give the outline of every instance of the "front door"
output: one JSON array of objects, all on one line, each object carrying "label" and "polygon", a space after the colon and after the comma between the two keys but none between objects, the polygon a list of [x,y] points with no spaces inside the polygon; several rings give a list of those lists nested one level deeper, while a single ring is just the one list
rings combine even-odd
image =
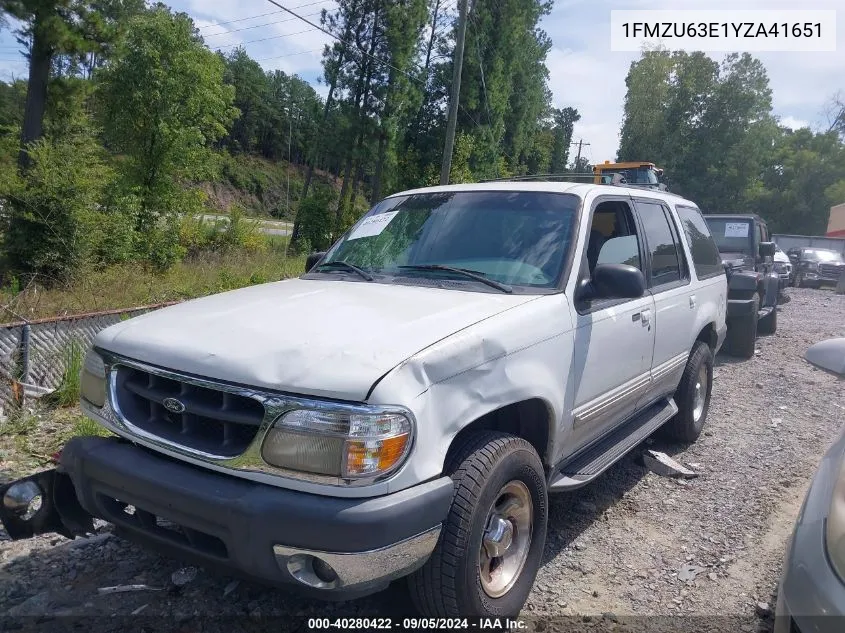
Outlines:
[{"label": "front door", "polygon": [[[654,322],[654,300],[650,294],[637,299],[595,301],[588,305],[573,305],[573,319],[575,324],[573,360],[568,378],[573,386],[574,399],[572,430],[566,453],[571,454],[599,438],[634,413],[637,402],[648,387],[655,333]],[[580,277],[587,278],[596,265],[602,263],[626,263],[642,269],[644,246],[639,236],[629,199],[604,199],[594,205]]]}]

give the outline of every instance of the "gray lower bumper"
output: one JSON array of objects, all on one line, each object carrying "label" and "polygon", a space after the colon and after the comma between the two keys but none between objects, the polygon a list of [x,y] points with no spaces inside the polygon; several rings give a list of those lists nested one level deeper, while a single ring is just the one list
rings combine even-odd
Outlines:
[{"label": "gray lower bumper", "polygon": [[75,495],[85,512],[113,523],[121,535],[169,555],[273,585],[290,586],[326,599],[350,599],[383,589],[391,581],[423,565],[435,547],[453,495],[453,482],[448,476],[381,497],[367,498],[325,497],[264,485],[170,460],[118,439],[74,438],[62,451],[61,468],[72,481]]}]

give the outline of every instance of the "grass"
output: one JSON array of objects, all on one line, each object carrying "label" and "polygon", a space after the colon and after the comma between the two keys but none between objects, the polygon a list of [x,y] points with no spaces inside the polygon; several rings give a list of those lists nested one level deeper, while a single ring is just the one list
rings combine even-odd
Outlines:
[{"label": "grass", "polygon": [[64,362],[64,369],[60,386],[48,396],[48,401],[62,407],[72,406],[79,401],[81,384],[81,372],[84,361],[85,351],[83,346],[78,340],[74,340],[63,350]]},{"label": "grass", "polygon": [[304,271],[305,256],[288,256],[286,252],[287,238],[272,236],[268,240],[269,247],[258,252],[236,251],[208,253],[185,259],[163,274],[137,264],[120,265],[87,272],[73,283],[62,286],[45,287],[36,283],[29,284],[22,292],[14,293],[8,289],[0,290],[0,304],[9,308],[0,318],[4,322],[17,321],[21,316],[28,320],[132,307],[193,298],[257,284],[298,276]]},{"label": "grass", "polygon": [[111,436],[110,432],[88,418],[84,417],[77,406],[53,408],[43,403],[36,403],[30,408],[12,411],[4,422],[0,422],[0,482],[25,476],[50,465],[54,454],[62,448],[73,436]]}]

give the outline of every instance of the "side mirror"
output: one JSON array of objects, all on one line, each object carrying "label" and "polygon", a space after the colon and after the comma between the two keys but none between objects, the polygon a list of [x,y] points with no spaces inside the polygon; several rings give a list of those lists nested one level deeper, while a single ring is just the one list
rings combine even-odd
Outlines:
[{"label": "side mirror", "polygon": [[774,257],[776,250],[776,246],[774,242],[761,242],[759,246],[759,253],[760,257],[764,258],[769,257]]},{"label": "side mirror", "polygon": [[646,286],[645,279],[642,272],[634,266],[623,264],[598,264],[593,271],[591,280],[583,285],[579,290],[579,300],[586,301],[597,299],[606,299],[639,298],[645,294]]},{"label": "side mirror", "polygon": [[326,252],[315,252],[308,255],[306,259],[305,270],[306,273],[310,271],[318,262],[321,259],[325,256]]},{"label": "side mirror", "polygon": [[845,379],[845,338],[835,338],[819,342],[810,347],[805,354],[805,359],[811,364],[817,367]]}]

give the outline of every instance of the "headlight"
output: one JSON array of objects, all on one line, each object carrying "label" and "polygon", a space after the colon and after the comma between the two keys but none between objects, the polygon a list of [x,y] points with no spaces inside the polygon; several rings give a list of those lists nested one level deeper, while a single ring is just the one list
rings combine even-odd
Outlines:
[{"label": "headlight", "polygon": [[843,458],[839,468],[826,524],[826,542],[828,554],[832,564],[840,579],[845,580],[845,458]]},{"label": "headlight", "polygon": [[385,475],[399,467],[410,451],[413,427],[410,418],[400,413],[363,412],[358,413],[324,410],[296,409],[280,416],[268,432],[262,446],[262,458],[266,463],[282,469],[344,479],[372,478]]},{"label": "headlight", "polygon": [[105,365],[102,357],[93,350],[89,350],[85,358],[83,368],[81,373],[80,388],[81,397],[98,408],[104,407],[106,396],[106,376]]}]

